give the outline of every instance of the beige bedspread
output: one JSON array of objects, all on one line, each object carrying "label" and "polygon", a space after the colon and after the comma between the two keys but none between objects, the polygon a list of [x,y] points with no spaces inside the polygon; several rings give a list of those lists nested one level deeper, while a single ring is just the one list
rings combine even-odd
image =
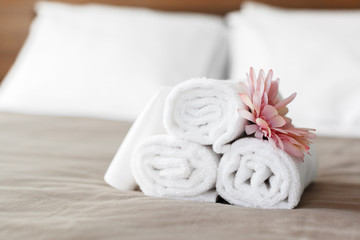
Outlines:
[{"label": "beige bedspread", "polygon": [[77,118],[30,116],[2,113],[0,117],[0,239],[164,239],[334,239],[360,239],[360,140],[346,139],[318,138],[316,142],[320,158],[319,178],[305,192],[298,208],[294,210],[264,210],[244,208],[221,204],[190,202],[147,197],[139,192],[122,192],[109,187],[103,180],[103,176],[130,124],[122,122]]}]

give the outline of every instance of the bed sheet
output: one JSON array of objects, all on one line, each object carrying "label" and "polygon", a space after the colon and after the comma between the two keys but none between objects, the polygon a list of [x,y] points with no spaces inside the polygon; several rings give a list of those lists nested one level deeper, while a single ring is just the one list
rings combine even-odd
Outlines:
[{"label": "bed sheet", "polygon": [[297,209],[291,210],[265,210],[245,208],[216,203],[204,203],[148,197],[137,191],[122,192],[112,188],[104,182],[103,175],[131,124],[126,122],[81,118],[36,116],[0,113],[0,239],[163,239],[287,239],[291,238],[312,239],[360,239],[360,139],[318,138],[315,143],[320,157],[319,177],[305,192]]}]

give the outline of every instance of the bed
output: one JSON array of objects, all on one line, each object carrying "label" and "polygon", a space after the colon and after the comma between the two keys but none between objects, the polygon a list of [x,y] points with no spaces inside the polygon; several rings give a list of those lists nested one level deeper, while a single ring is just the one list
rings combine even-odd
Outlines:
[{"label": "bed", "polygon": [[[105,172],[131,125],[132,121],[109,120],[86,117],[72,117],[1,112],[0,120],[0,239],[208,239],[360,239],[360,139],[349,137],[318,137],[315,142],[319,157],[319,165],[318,178],[305,191],[297,208],[293,210],[265,210],[231,206],[227,204],[190,202],[144,196],[140,191],[120,191],[109,186],[103,180]],[[0,6],[0,38],[2,42],[0,46],[0,78],[4,77],[14,60],[26,36],[30,22],[34,14],[32,10],[33,1],[1,1]],[[171,11],[190,11],[223,14],[238,8],[241,1],[157,1],[101,1],[108,4],[142,6]],[[273,5],[295,8],[360,8],[359,1],[325,1],[262,1]],[[79,0],[70,2],[82,3],[87,2]]]}]

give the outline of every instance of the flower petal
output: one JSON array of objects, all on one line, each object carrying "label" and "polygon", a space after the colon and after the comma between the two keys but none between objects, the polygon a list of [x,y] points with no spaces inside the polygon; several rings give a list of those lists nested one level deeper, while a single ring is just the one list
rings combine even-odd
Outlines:
[{"label": "flower petal", "polygon": [[268,105],[268,97],[267,93],[264,93],[263,98],[263,103],[264,105]]},{"label": "flower petal", "polygon": [[272,127],[272,130],[276,131],[283,134],[287,134],[287,131],[286,130],[282,128]]},{"label": "flower petal", "polygon": [[280,137],[276,134],[273,134],[273,138],[276,138],[278,145],[280,148],[280,149],[284,150],[284,146],[283,142]]},{"label": "flower petal", "polygon": [[273,75],[273,73],[272,69],[270,69],[265,79],[265,85],[266,85],[265,89],[265,93],[268,94],[269,94],[269,92],[270,88]]},{"label": "flower petal", "polygon": [[290,143],[285,141],[283,142],[284,144],[284,151],[291,155],[292,156],[298,158],[303,159],[304,155],[302,151],[301,151],[296,147]]},{"label": "flower petal", "polygon": [[279,80],[280,79],[276,79],[276,80],[271,82],[270,90],[269,91],[268,95],[269,103],[274,104],[274,102],[278,94]]},{"label": "flower petal", "polygon": [[263,138],[263,133],[259,130],[258,129],[255,133],[255,137],[261,139]]},{"label": "flower petal", "polygon": [[255,123],[255,119],[253,115],[254,114],[252,114],[248,111],[243,109],[239,111],[240,115],[240,116],[250,121]]},{"label": "flower petal", "polygon": [[261,97],[262,98],[265,88],[265,74],[263,69],[260,69],[257,85],[258,85],[257,88],[257,92],[258,90],[259,94]]},{"label": "flower petal", "polygon": [[269,120],[270,126],[273,127],[277,128],[280,127],[284,126],[286,123],[285,119],[279,115],[277,115],[275,116]]},{"label": "flower petal", "polygon": [[256,113],[257,118],[258,117],[260,116],[261,102],[261,95],[260,97],[258,93],[254,93],[256,94],[253,97],[253,106]]},{"label": "flower petal", "polygon": [[249,88],[248,85],[244,82],[240,81],[242,82],[239,82],[240,90],[240,92],[244,92],[244,93],[249,96],[252,94],[249,92]]},{"label": "flower petal", "polygon": [[278,109],[276,110],[278,110],[278,114],[282,116],[285,116],[288,112],[289,111],[287,107],[282,107]]},{"label": "flower petal", "polygon": [[266,121],[260,118],[257,118],[256,120],[256,124],[263,128],[265,128],[265,129],[269,127],[269,126]]},{"label": "flower petal", "polygon": [[279,109],[285,106],[291,102],[292,101],[293,101],[296,96],[296,93],[292,93],[294,94],[291,94],[288,98],[284,99],[278,103],[274,106],[277,109]]},{"label": "flower petal", "polygon": [[253,110],[254,112],[254,106],[251,100],[246,94],[240,93],[239,92],[240,98],[244,104],[250,108],[252,112]]},{"label": "flower petal", "polygon": [[277,115],[278,115],[278,111],[272,106],[270,105],[266,105],[262,110],[262,116],[263,116],[267,119],[269,120],[270,119]]},{"label": "flower petal", "polygon": [[266,137],[271,137],[271,130],[267,122],[264,120],[260,118],[257,118],[256,121],[257,125],[258,125],[263,129],[261,129],[263,133]]},{"label": "flower petal", "polygon": [[250,69],[250,75],[249,77],[252,90],[253,91],[255,91],[255,84],[256,74],[252,66]]},{"label": "flower petal", "polygon": [[246,125],[245,127],[245,131],[247,135],[250,135],[256,132],[256,129],[257,131],[259,127],[257,126],[259,125],[253,124],[249,124],[251,125]]}]

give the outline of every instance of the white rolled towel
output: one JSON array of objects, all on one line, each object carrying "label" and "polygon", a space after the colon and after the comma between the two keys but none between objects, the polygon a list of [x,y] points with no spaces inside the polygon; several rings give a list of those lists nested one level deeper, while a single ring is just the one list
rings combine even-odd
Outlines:
[{"label": "white rolled towel", "polygon": [[166,99],[164,113],[164,126],[169,133],[177,136],[186,139],[205,145],[213,145],[214,152],[221,153],[228,151],[231,142],[238,138],[244,131],[245,120],[239,115],[238,110],[245,108],[239,96],[240,88],[239,81],[227,80],[218,80],[202,78],[187,80],[179,84],[172,89]]},{"label": "white rolled towel", "polygon": [[162,123],[165,99],[172,87],[164,87],[166,86],[160,88],[158,92],[152,98],[133,124],[125,137],[105,174],[104,179],[107,183],[118,190],[125,191],[135,190],[137,186],[131,170],[131,159],[136,145],[142,140],[153,135],[166,134],[166,130],[164,128]]},{"label": "white rolled towel", "polygon": [[215,202],[217,195],[215,187],[217,168],[220,156],[214,152],[210,147],[205,146],[169,135],[157,135],[148,138],[138,144],[134,152],[131,165],[134,178],[143,192],[147,195],[151,196],[211,202]]},{"label": "white rolled towel", "polygon": [[312,156],[306,155],[303,163],[298,159],[292,157],[280,149],[273,147],[268,141],[254,138],[242,138],[231,145],[230,151],[226,152],[221,159],[218,169],[218,175],[216,188],[220,196],[230,203],[235,205],[258,208],[283,209],[290,209],[296,207],[300,200],[303,190],[316,178],[317,170],[317,158],[314,151],[311,151]]}]

